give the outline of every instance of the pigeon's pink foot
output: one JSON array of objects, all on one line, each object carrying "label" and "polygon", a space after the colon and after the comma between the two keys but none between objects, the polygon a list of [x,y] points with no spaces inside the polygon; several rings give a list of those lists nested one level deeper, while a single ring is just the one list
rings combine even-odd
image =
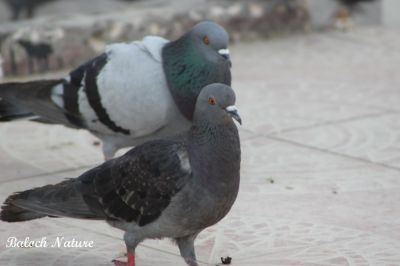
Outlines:
[{"label": "pigeon's pink foot", "polygon": [[117,260],[113,260],[114,266],[135,266],[135,256],[133,254],[129,253],[128,254],[128,262],[124,262]]},{"label": "pigeon's pink foot", "polygon": [[123,262],[118,260],[114,260],[112,261],[114,264],[114,266],[128,266],[128,262]]}]

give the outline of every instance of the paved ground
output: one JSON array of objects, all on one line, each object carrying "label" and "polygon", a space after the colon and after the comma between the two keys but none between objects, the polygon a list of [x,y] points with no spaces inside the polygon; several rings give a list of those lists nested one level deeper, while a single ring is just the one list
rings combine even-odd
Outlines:
[{"label": "paved ground", "polygon": [[[400,38],[397,32],[370,28],[356,30],[348,34],[338,33],[314,34],[264,42],[238,44],[233,47],[234,85],[238,95],[238,104],[244,123],[241,132],[243,156],[241,191],[233,210],[222,222],[202,233],[196,244],[200,265],[215,265],[221,256],[233,256],[233,265],[305,265],[309,266],[358,265],[400,265],[400,76],[398,72],[400,64]],[[0,125],[0,201],[12,192],[76,176],[89,166],[101,162],[100,148],[92,145],[93,137],[82,131],[68,130],[60,126],[47,126],[24,122]],[[120,255],[124,248],[120,232],[100,222],[91,222],[68,219],[43,219],[26,223],[16,224],[0,223],[0,265],[111,265],[110,260]],[[175,246],[167,240],[145,241],[137,251],[138,265],[184,265]],[[5,248],[5,242],[9,236],[38,238],[47,237],[49,241],[61,235],[68,239],[95,240],[95,248],[45,248]]]}]

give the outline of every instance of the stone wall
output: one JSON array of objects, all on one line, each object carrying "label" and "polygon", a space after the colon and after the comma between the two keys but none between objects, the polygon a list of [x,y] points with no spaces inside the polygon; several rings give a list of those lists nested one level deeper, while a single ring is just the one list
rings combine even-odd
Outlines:
[{"label": "stone wall", "polygon": [[233,42],[243,39],[266,38],[273,36],[295,32],[304,32],[308,26],[308,13],[303,0],[273,0],[221,1],[216,0],[193,10],[177,11],[166,8],[132,11],[116,14],[108,14],[99,16],[77,15],[64,18],[39,19],[29,22],[11,24],[7,27],[0,27],[0,49],[3,60],[3,71],[5,76],[16,76],[75,67],[86,60],[101,52],[108,43],[137,40],[146,35],[159,35],[171,39],[176,38],[199,21],[207,19],[216,21],[225,27],[230,34]]}]

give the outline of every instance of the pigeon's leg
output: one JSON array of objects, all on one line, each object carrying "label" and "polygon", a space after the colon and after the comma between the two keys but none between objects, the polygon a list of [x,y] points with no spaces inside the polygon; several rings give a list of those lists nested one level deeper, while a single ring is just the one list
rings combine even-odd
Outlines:
[{"label": "pigeon's leg", "polygon": [[194,241],[197,236],[197,233],[195,234],[180,238],[176,238],[176,241],[178,245],[181,255],[189,266],[200,266],[197,262],[194,247]]},{"label": "pigeon's leg", "polygon": [[132,233],[127,232],[124,234],[124,238],[127,249],[128,262],[124,262],[116,260],[113,260],[115,266],[135,266],[135,249],[137,245],[138,245],[140,241],[138,241]]},{"label": "pigeon's leg", "polygon": [[113,158],[117,150],[117,149],[112,143],[103,140],[103,143],[102,148],[105,161],[107,161]]}]

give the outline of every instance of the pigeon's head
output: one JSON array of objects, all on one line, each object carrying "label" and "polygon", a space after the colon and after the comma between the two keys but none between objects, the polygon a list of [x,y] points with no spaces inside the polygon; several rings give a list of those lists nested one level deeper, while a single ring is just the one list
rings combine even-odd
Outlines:
[{"label": "pigeon's head", "polygon": [[235,105],[236,96],[233,90],[230,86],[223,84],[219,83],[215,83],[206,86],[202,89],[197,99],[194,116],[194,120],[205,120],[212,123],[218,123],[231,122],[233,118],[241,124],[242,122],[237,109]]},{"label": "pigeon's head", "polygon": [[200,49],[208,53],[211,52],[217,56],[222,58],[230,63],[230,58],[228,46],[229,42],[229,38],[228,34],[223,27],[214,22],[210,21],[204,21],[195,25],[190,32],[191,37],[194,38],[196,43],[200,45]]}]

